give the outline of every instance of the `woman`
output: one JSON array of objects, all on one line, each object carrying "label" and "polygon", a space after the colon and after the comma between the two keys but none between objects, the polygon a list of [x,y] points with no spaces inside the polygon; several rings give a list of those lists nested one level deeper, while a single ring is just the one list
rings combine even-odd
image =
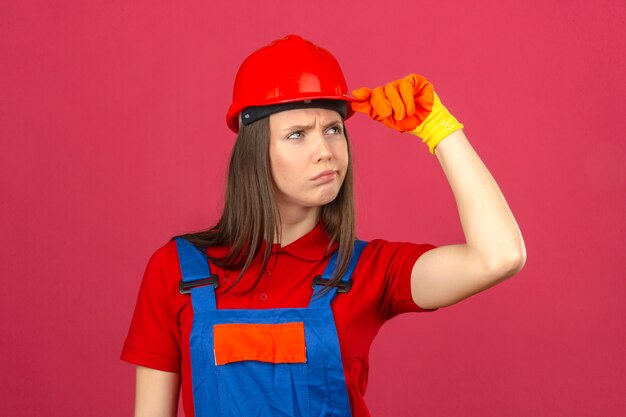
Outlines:
[{"label": "woman", "polygon": [[[374,89],[362,88],[349,95],[341,69],[331,53],[293,34],[256,51],[243,62],[236,78],[232,104],[227,116],[227,125],[238,134],[230,162],[225,206],[219,223],[207,231],[176,237],[154,253],[148,264],[122,358],[137,365],[136,416],[175,416],[181,384],[186,416],[369,416],[363,397],[367,381],[369,346],[383,323],[398,314],[411,311],[429,311],[455,303],[488,288],[520,271],[525,261],[525,248],[518,226],[493,178],[470,146],[458,122],[441,103],[428,81],[415,74]],[[441,247],[375,240],[368,243],[355,240],[352,186],[352,162],[344,120],[360,111],[388,126],[419,136],[440,162],[456,198],[466,243]]]}]

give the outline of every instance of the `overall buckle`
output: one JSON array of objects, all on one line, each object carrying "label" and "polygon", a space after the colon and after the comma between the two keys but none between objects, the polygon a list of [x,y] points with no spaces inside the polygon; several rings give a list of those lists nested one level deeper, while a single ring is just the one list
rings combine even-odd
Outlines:
[{"label": "overall buckle", "polygon": [[[337,287],[337,292],[341,293],[345,293],[349,292],[352,286],[353,280],[349,279],[346,281],[341,281],[337,284],[336,289]],[[314,290],[317,285],[322,285],[327,284],[331,280],[319,275],[314,277],[312,287]]]},{"label": "overall buckle", "polygon": [[214,289],[218,287],[218,275],[212,274],[207,278],[186,282],[182,280],[179,283],[179,292],[182,294],[189,294],[192,287],[193,288],[202,286],[213,285]]}]

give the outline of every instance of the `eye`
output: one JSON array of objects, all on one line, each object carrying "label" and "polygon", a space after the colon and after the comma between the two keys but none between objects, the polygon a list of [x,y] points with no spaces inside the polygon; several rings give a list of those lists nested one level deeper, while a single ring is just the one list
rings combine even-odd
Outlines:
[{"label": "eye", "polygon": [[331,134],[341,134],[342,132],[342,128],[340,125],[336,125],[328,128],[327,132],[331,132]]},{"label": "eye", "polygon": [[287,136],[287,139],[300,139],[302,136],[303,131],[302,130],[298,130],[291,133]]}]

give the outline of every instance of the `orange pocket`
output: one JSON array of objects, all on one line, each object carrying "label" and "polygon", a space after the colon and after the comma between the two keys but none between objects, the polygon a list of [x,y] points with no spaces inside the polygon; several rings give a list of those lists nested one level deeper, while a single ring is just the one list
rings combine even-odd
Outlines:
[{"label": "orange pocket", "polygon": [[304,322],[293,322],[278,324],[214,324],[214,346],[216,365],[222,365],[234,362],[252,360],[273,363],[306,363],[306,355]]}]

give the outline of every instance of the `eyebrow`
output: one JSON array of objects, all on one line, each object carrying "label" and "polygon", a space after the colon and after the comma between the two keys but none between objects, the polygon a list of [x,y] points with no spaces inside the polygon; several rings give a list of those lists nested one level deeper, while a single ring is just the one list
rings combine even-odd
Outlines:
[{"label": "eyebrow", "polygon": [[[294,125],[283,129],[283,133],[284,132],[295,130],[303,130],[305,131],[313,129],[314,125],[310,124],[311,125]],[[334,120],[327,123],[323,124],[322,125],[323,128],[327,128],[333,125],[340,124],[341,124],[341,120]]]}]

